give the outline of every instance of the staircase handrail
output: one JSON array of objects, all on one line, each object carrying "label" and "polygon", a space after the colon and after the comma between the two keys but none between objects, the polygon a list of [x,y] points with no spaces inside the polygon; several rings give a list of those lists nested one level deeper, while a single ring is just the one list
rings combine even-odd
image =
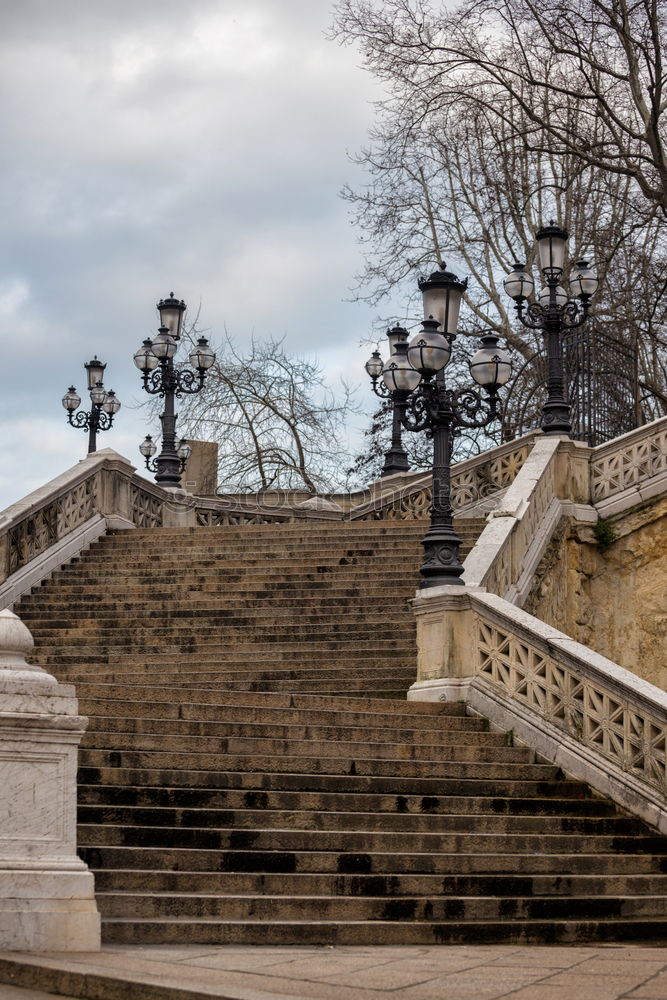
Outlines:
[{"label": "staircase handrail", "polygon": [[88,456],[73,467],[0,512],[0,607],[7,607],[22,593],[64,562],[71,558],[110,528],[155,526],[162,523],[162,508],[169,495],[159,487],[143,479],[128,460],[111,449],[103,449]]},{"label": "staircase handrail", "polygon": [[[586,482],[588,449],[572,442],[563,441],[558,437],[543,436],[535,441],[532,451],[498,505],[490,514],[485,527],[464,563],[464,581],[468,586],[479,587],[521,605],[527,595],[533,575],[563,513],[565,503],[573,500],[572,496],[559,497],[558,466],[560,456],[579,461],[579,476]],[[580,504],[582,518],[588,510],[586,505]],[[594,514],[587,519],[595,520]]]},{"label": "staircase handrail", "polygon": [[247,524],[280,523],[311,520],[340,521],[343,515],[342,510],[337,504],[325,502],[308,507],[302,502],[296,504],[278,496],[268,500],[253,501],[219,497],[197,498],[195,505],[197,526],[227,526]]},{"label": "staircase handrail", "polygon": [[667,833],[667,693],[494,594],[469,591],[473,634],[470,640],[476,662],[471,665],[472,680],[467,698],[470,708],[489,717],[497,726],[510,726],[516,736],[573,775],[581,779]]},{"label": "staircase handrail", "polygon": [[645,491],[648,497],[655,495],[656,489],[667,490],[667,415],[635,429],[592,450],[590,473],[591,503],[603,505],[612,498],[620,499],[621,494],[641,494]]},{"label": "staircase handrail", "polygon": [[[458,511],[507,487],[512,483],[531,451],[533,444],[540,432],[532,431],[525,435],[455,464],[451,471],[452,505]],[[402,520],[425,519],[429,517],[431,500],[431,471],[420,473],[413,473],[398,476],[379,481],[372,498],[350,509],[345,517],[350,520]]]}]

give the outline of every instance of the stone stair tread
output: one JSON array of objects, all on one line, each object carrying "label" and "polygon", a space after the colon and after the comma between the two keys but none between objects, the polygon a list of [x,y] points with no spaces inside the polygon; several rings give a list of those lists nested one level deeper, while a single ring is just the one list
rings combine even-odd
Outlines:
[{"label": "stone stair tread", "polygon": [[[131,868],[143,871],[151,858],[161,869],[236,874],[244,873],[341,875],[345,876],[427,874],[447,877],[469,875],[516,875],[517,858],[526,856],[515,853],[468,853],[461,851],[414,851],[366,850],[358,851],[316,850],[311,851],[227,849],[222,852],[211,848],[161,847],[142,848],[136,845],[82,846],[79,852],[93,870],[99,868],[102,860],[107,870]],[[587,875],[665,875],[665,854],[561,853],[533,854],[522,876]],[[136,858],[137,865],[127,864]]]},{"label": "stone stair tread", "polygon": [[[81,708],[91,719],[79,755],[79,853],[97,875],[104,939],[121,943],[420,943],[488,941],[650,940],[662,935],[667,899],[667,841],[551,765],[536,761],[528,748],[510,746],[481,719],[468,719],[463,705],[406,701],[405,694],[416,675],[415,624],[408,602],[414,596],[424,523],[370,521],[350,523],[316,521],[231,527],[142,529],[105,536],[20,602],[17,611],[35,631],[35,660],[76,686]],[[466,547],[484,526],[484,518],[459,524]]]}]

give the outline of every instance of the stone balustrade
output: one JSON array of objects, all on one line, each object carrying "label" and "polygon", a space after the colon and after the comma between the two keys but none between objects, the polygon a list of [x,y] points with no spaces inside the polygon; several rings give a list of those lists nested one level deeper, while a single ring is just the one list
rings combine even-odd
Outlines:
[{"label": "stone balustrade", "polygon": [[590,468],[590,480],[591,500],[603,517],[607,517],[667,491],[667,417],[662,417],[592,450]]},{"label": "stone balustrade", "polygon": [[[506,488],[512,483],[528,457],[538,432],[532,433],[455,464],[451,472],[452,505],[457,512]],[[431,494],[431,473],[398,474],[379,481],[375,495],[369,500],[351,509],[348,516],[352,520],[403,520],[426,519],[430,516]]]},{"label": "stone balustrade", "polygon": [[418,679],[407,697],[417,700],[465,700],[471,710],[489,719],[496,730],[503,730],[554,763],[667,833],[667,693],[495,595],[460,587],[440,587],[414,600],[418,634]]}]

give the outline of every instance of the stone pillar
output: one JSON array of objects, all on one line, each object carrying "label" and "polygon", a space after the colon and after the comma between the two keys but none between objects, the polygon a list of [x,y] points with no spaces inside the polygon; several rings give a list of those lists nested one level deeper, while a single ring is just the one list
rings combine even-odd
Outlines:
[{"label": "stone pillar", "polygon": [[100,949],[100,919],[94,896],[93,876],[76,854],[76,782],[77,748],[88,721],[79,715],[73,686],[59,684],[55,678],[39,667],[25,663],[25,655],[34,646],[31,634],[22,622],[9,610],[0,611],[0,950],[27,951],[92,951]]},{"label": "stone pillar", "polygon": [[477,671],[473,638],[473,618],[469,590],[460,586],[447,585],[418,592],[411,604],[416,615],[418,662],[417,680],[408,691],[408,700],[433,701],[457,701],[466,699],[468,688]]},{"label": "stone pillar", "polygon": [[163,488],[166,498],[163,503],[162,514],[162,527],[197,527],[196,510],[196,498],[184,490],[175,488]]}]

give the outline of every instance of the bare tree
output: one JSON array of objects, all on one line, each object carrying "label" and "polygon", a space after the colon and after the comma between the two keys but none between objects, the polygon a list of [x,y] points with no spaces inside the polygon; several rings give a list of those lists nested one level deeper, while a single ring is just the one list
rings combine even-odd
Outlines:
[{"label": "bare tree", "polygon": [[424,0],[340,0],[335,9],[338,37],[360,43],[370,69],[405,96],[405,125],[437,112],[455,117],[460,101],[472,99],[498,121],[517,127],[516,107],[522,111],[520,136],[531,151],[574,156],[581,164],[631,178],[647,201],[667,214],[666,83],[664,59],[667,19],[666,0],[552,0],[548,5],[537,0],[466,0],[451,12]]},{"label": "bare tree", "polygon": [[[463,334],[492,328],[514,349],[520,377],[506,410],[505,435],[510,435],[537,418],[541,401],[535,390],[542,380],[541,338],[517,324],[501,282],[514,260],[535,264],[535,230],[552,217],[570,231],[570,255],[595,260],[601,282],[589,335],[601,356],[605,344],[633,359],[622,371],[633,379],[631,408],[637,423],[665,412],[665,333],[667,305],[664,294],[665,254],[665,221],[658,203],[644,198],[632,173],[588,165],[573,149],[559,147],[541,120],[549,117],[554,95],[538,81],[518,73],[511,89],[488,100],[488,87],[471,61],[458,63],[454,73],[440,73],[456,31],[472,32],[475,24],[454,28],[451,19],[414,0],[393,0],[380,6],[349,0],[338,5],[338,37],[360,42],[370,68],[387,83],[388,97],[379,107],[370,145],[357,156],[369,180],[364,188],[344,190],[356,223],[365,231],[367,251],[365,272],[359,276],[358,296],[376,302],[395,288],[415,289],[415,272],[429,267],[444,246],[471,276]],[[574,85],[577,69],[570,67],[571,87],[555,91],[561,122],[568,120],[568,135],[580,128],[581,102]],[[543,81],[564,77],[563,56],[543,47],[540,66]],[[605,146],[607,125],[604,118],[587,115],[587,141],[597,148]],[[620,421],[627,396],[615,407]],[[628,427],[617,420],[615,434]],[[495,35],[487,44],[497,46]]]},{"label": "bare tree", "polygon": [[[222,344],[215,345],[218,360],[209,371],[202,393],[179,400],[179,432],[186,437],[217,441],[219,448],[219,489],[238,492],[253,492],[272,489],[303,489],[313,494],[331,491],[345,486],[345,472],[351,459],[344,444],[346,419],[356,408],[350,392],[344,384],[337,397],[325,385],[322,371],[314,361],[287,354],[282,340],[252,341],[246,351],[240,353],[230,336],[226,336]],[[186,336],[194,341],[197,333],[192,329]]]}]

